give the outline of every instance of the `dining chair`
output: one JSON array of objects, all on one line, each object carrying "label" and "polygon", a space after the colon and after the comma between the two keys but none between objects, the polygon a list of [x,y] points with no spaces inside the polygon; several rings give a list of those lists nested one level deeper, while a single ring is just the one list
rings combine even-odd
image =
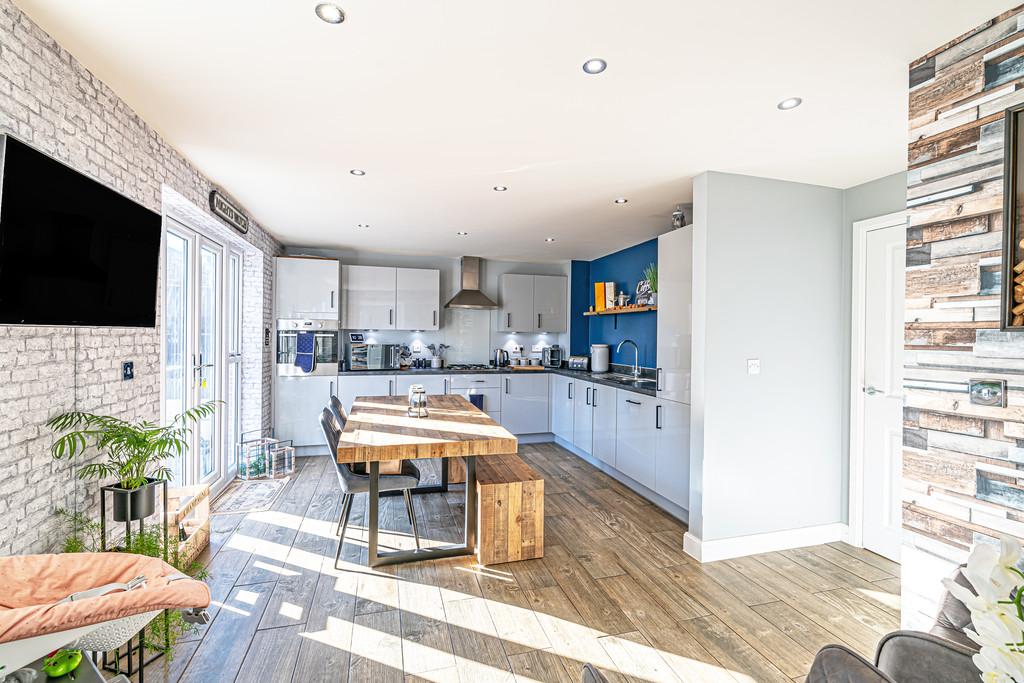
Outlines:
[{"label": "dining chair", "polygon": [[338,431],[342,431],[348,419],[348,414],[339,398],[335,395],[331,395],[330,400],[329,408],[334,418]]},{"label": "dining chair", "polygon": [[[350,465],[336,462],[339,440],[344,423],[338,429],[332,409],[325,407],[320,415],[320,422],[331,459],[334,464],[342,494],[342,508],[335,534],[340,536],[335,561],[335,568],[338,569],[354,495],[369,492],[369,475],[355,472]],[[402,490],[417,549],[421,549],[416,517],[410,490],[418,486],[420,481],[420,470],[410,461],[404,460],[401,466],[401,473],[395,474],[379,475],[379,492]]]}]

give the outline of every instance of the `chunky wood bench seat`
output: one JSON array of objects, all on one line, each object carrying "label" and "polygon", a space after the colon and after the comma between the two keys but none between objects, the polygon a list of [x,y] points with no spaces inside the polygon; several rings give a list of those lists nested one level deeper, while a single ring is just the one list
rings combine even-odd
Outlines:
[{"label": "chunky wood bench seat", "polygon": [[487,565],[542,557],[544,550],[544,479],[515,454],[478,457],[476,462],[478,518],[477,553],[480,564]]}]

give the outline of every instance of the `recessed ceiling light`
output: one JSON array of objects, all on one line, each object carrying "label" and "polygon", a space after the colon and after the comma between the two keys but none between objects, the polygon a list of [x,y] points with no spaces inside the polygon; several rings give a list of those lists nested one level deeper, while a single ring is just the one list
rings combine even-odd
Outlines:
[{"label": "recessed ceiling light", "polygon": [[791,97],[783,100],[777,105],[778,109],[783,110],[788,110],[796,108],[802,104],[802,99],[798,97]]},{"label": "recessed ceiling light", "polygon": [[615,205],[616,204],[624,204],[628,203],[629,200],[626,198],[618,198],[614,200]]},{"label": "recessed ceiling light", "polygon": [[498,186],[493,187],[493,190],[497,192],[504,192],[508,190],[508,188],[509,187],[500,185]]},{"label": "recessed ceiling light", "polygon": [[352,169],[349,173],[355,176],[362,176],[366,175],[366,171],[359,169]]},{"label": "recessed ceiling light", "polygon": [[588,74],[593,75],[602,73],[607,67],[607,63],[604,59],[598,58],[593,58],[586,61],[583,65],[583,71]]},{"label": "recessed ceiling light", "polygon": [[468,236],[469,233],[464,231],[460,231],[456,233],[459,236]]},{"label": "recessed ceiling light", "polygon": [[320,3],[315,6],[315,11],[318,17],[325,22],[332,24],[341,24],[345,19],[345,15],[342,9],[336,5],[331,3]]},{"label": "recessed ceiling light", "polygon": [[368,228],[371,226],[368,224],[358,224],[357,227],[362,228]]},{"label": "recessed ceiling light", "polygon": [[556,238],[552,237],[547,237],[546,239],[545,237],[545,242],[551,243],[556,241]]}]

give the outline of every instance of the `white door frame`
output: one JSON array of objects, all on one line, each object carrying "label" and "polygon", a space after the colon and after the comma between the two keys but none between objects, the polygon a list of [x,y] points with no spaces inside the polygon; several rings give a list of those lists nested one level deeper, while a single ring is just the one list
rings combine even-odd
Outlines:
[{"label": "white door frame", "polygon": [[[863,547],[863,531],[864,455],[863,451],[864,403],[865,395],[862,390],[864,382],[864,347],[861,341],[864,331],[865,285],[865,254],[868,233],[875,230],[907,225],[907,211],[901,211],[853,223],[853,236],[851,328],[851,351],[849,386],[850,395],[849,436],[849,475],[848,500],[849,542],[856,547]],[[900,486],[894,486],[892,491],[900,491]]]}]

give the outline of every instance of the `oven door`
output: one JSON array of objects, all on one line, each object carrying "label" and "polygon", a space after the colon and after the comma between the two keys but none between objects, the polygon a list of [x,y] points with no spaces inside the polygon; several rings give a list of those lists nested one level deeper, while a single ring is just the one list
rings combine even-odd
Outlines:
[{"label": "oven door", "polygon": [[277,372],[278,376],[321,376],[336,375],[339,369],[340,351],[340,332],[333,330],[314,331],[314,351],[316,362],[312,372],[306,373],[295,365],[298,331],[293,329],[279,329],[277,333],[277,350],[276,354]]}]

